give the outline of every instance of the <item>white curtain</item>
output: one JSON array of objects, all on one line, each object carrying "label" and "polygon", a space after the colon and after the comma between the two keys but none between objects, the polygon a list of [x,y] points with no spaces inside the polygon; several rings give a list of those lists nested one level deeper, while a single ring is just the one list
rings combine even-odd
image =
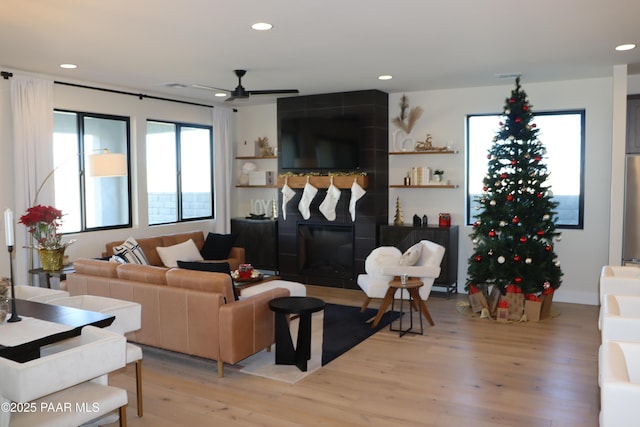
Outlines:
[{"label": "white curtain", "polygon": [[230,232],[230,218],[232,162],[232,126],[233,112],[231,108],[215,106],[213,110],[214,146],[214,193],[215,213],[214,232],[219,233],[226,234]]},{"label": "white curtain", "polygon": [[[16,222],[32,203],[38,187],[53,168],[53,81],[20,76],[16,76],[11,79],[11,102],[13,129],[14,183],[14,202]],[[28,271],[32,264],[33,250],[24,248],[29,243],[29,236],[26,227],[20,224],[16,224],[15,256],[15,265],[14,272],[16,285],[29,283]],[[50,180],[39,196],[39,203],[54,205],[53,180]]]}]

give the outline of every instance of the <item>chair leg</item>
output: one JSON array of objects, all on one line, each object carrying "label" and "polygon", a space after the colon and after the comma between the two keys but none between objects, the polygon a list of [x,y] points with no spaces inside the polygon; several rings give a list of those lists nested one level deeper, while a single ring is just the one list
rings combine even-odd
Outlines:
[{"label": "chair leg", "polygon": [[136,371],[136,382],[137,404],[137,412],[139,417],[143,417],[143,410],[142,387],[142,358],[136,361],[135,369]]},{"label": "chair leg", "polygon": [[126,405],[119,407],[119,426],[121,427],[125,427],[127,426],[126,413],[126,409],[127,405]]},{"label": "chair leg", "polygon": [[224,362],[220,361],[217,361],[217,363],[218,377],[221,378],[224,376]]},{"label": "chair leg", "polygon": [[372,299],[372,298],[367,297],[363,304],[363,306],[361,308],[361,312],[364,312],[367,308]]}]

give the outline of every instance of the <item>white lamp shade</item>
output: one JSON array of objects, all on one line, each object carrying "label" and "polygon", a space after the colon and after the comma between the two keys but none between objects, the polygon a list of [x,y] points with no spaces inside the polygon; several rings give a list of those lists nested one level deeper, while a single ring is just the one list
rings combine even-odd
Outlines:
[{"label": "white lamp shade", "polygon": [[127,176],[127,168],[126,155],[119,153],[101,153],[89,155],[89,177],[106,177]]}]

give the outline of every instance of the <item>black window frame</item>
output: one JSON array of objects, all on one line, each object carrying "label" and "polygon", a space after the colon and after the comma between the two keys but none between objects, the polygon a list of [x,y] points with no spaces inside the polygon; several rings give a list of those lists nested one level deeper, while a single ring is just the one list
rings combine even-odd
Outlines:
[{"label": "black window frame", "polygon": [[[132,228],[132,197],[131,174],[131,134],[130,117],[109,114],[95,113],[63,109],[54,109],[54,115],[56,112],[76,114],[77,145],[78,153],[77,159],[79,172],[78,176],[80,196],[80,230],[67,232],[62,234],[73,234],[115,229]],[[84,119],[86,118],[102,119],[124,121],[126,130],[126,150],[127,172],[127,190],[128,204],[127,215],[128,219],[126,224],[113,225],[96,227],[87,227],[86,210],[86,193],[85,178],[86,172],[85,155],[94,153],[84,153],[84,140],[85,134]]]},{"label": "black window frame", "polygon": [[[586,109],[569,109],[565,110],[541,111],[533,114],[535,124],[535,117],[541,116],[562,115],[580,115],[580,123],[581,127],[580,144],[580,193],[578,199],[578,213],[577,224],[568,224],[556,223],[556,228],[561,229],[584,229],[584,213],[585,179],[586,121]],[[465,194],[466,201],[465,216],[465,223],[469,226],[473,224],[475,214],[472,210],[474,206],[473,199],[476,195],[470,194],[469,190],[470,186],[469,180],[470,178],[469,170],[470,164],[470,119],[473,117],[494,116],[498,119],[504,115],[500,113],[484,113],[482,114],[466,114],[466,133],[465,137],[466,159],[465,167],[466,165]],[[542,137],[541,141],[548,149],[549,145]],[[499,125],[496,122],[496,131]]]},{"label": "black window frame", "polygon": [[[145,140],[145,149],[150,149],[146,142],[148,126],[149,122],[173,125],[175,129],[174,133],[176,138],[175,144],[176,154],[176,189],[177,217],[176,221],[153,223],[148,220],[148,226],[156,226],[214,219],[215,219],[215,185],[214,177],[215,173],[214,154],[214,143],[213,126],[207,125],[167,120],[151,119],[146,119]],[[183,204],[181,156],[181,129],[184,127],[207,129],[209,132],[209,142],[210,152],[209,159],[211,167],[210,181],[211,189],[211,214],[206,216],[187,218],[183,218]],[[149,207],[147,202],[147,217]],[[147,189],[147,201],[149,193]]]}]

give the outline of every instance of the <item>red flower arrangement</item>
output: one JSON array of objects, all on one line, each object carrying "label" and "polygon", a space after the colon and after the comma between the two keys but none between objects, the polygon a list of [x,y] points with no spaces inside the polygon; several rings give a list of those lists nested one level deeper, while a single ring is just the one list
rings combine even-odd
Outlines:
[{"label": "red flower arrangement", "polygon": [[19,222],[27,226],[34,239],[37,243],[37,248],[42,249],[59,249],[65,247],[61,242],[61,236],[58,232],[58,228],[61,224],[60,220],[63,218],[63,212],[51,206],[37,205],[27,209],[26,213],[20,217]]}]

